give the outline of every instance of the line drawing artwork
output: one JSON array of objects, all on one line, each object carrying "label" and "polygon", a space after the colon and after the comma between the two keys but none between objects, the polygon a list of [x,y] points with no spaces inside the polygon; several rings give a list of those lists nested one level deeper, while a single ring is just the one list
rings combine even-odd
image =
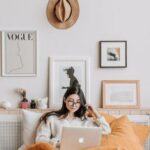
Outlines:
[{"label": "line drawing artwork", "polygon": [[37,36],[36,31],[6,31],[2,32],[2,76],[21,76],[19,77],[26,76],[36,76],[37,74]]},{"label": "line drawing artwork", "polygon": [[[18,41],[17,43],[17,51],[16,55],[17,53],[16,57],[19,61],[15,61],[18,63],[19,62],[21,63],[17,64],[19,65],[9,70],[8,73],[12,73],[19,70],[23,69],[23,67],[24,67],[22,58],[21,53],[21,49]],[[19,58],[17,58],[17,57],[18,57]]]}]

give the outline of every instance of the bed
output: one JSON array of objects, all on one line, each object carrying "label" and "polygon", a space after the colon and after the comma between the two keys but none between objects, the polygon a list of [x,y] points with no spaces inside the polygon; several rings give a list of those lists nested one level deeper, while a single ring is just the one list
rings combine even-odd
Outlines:
[{"label": "bed", "polygon": [[[0,150],[16,150],[21,146],[23,142],[22,137],[22,119],[21,114],[0,114]],[[129,119],[130,120],[137,123],[146,125],[150,126],[150,115],[146,114],[142,115],[144,114],[134,115],[131,114],[127,115]],[[150,150],[150,136],[149,136],[146,141],[145,144],[145,150]],[[119,114],[115,115],[118,116]]]}]

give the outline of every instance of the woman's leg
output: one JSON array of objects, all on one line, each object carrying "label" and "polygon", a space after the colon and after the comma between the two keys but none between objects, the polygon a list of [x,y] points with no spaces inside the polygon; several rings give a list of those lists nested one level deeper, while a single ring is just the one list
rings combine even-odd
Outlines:
[{"label": "woman's leg", "polygon": [[26,150],[54,150],[54,148],[51,144],[45,143],[38,143],[34,144],[25,149]]}]

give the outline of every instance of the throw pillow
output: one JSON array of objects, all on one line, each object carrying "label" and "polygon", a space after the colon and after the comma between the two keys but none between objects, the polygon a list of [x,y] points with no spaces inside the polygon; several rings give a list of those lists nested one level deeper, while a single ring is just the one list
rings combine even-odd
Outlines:
[{"label": "throw pillow", "polygon": [[109,124],[114,120],[117,118],[113,116],[108,114],[109,113],[103,112],[99,112],[99,114],[103,116]]},{"label": "throw pillow", "polygon": [[129,150],[143,150],[143,148],[139,141],[138,137],[135,134],[133,129],[127,116],[123,116],[119,118],[112,121],[110,125],[112,130],[112,133],[108,135],[103,135],[102,141],[101,145],[104,146],[114,146],[119,148],[122,147],[120,148],[125,148]]},{"label": "throw pillow", "polygon": [[[150,127],[145,125],[138,124],[133,122],[130,122],[132,127],[134,131],[134,132],[139,139],[141,144],[144,145],[144,144],[150,133]],[[106,121],[110,124],[113,123],[111,122],[117,118],[109,114],[104,112],[100,112],[101,115],[105,117]]]},{"label": "throw pillow", "polygon": [[132,122],[131,123],[131,124],[135,133],[138,137],[140,141],[140,142],[143,146],[150,133],[150,127],[145,125],[139,124]]},{"label": "throw pillow", "polygon": [[39,113],[26,110],[22,110],[22,114],[23,126],[23,141],[25,145],[29,145],[34,143],[36,133],[36,129],[39,122],[39,120],[42,115],[42,113]]}]

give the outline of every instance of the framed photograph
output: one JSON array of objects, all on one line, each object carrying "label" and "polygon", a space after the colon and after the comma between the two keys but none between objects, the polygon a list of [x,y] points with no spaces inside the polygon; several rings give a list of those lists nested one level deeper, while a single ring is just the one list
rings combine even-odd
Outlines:
[{"label": "framed photograph", "polygon": [[90,96],[90,58],[88,57],[50,57],[49,60],[49,83],[49,107],[52,108],[60,108],[62,104],[64,94],[69,87],[72,86],[79,84],[80,86],[82,90],[85,95],[87,101],[89,104]]},{"label": "framed photograph", "polygon": [[4,31],[6,32],[2,32],[2,76],[36,76],[37,72],[37,35],[36,31]]},{"label": "framed photograph", "polygon": [[127,66],[127,41],[100,41],[100,67],[103,68],[126,68]]},{"label": "framed photograph", "polygon": [[102,94],[103,104],[103,108],[138,108],[140,107],[140,103],[139,96],[140,95],[139,88],[139,80],[104,80],[102,83]]}]

